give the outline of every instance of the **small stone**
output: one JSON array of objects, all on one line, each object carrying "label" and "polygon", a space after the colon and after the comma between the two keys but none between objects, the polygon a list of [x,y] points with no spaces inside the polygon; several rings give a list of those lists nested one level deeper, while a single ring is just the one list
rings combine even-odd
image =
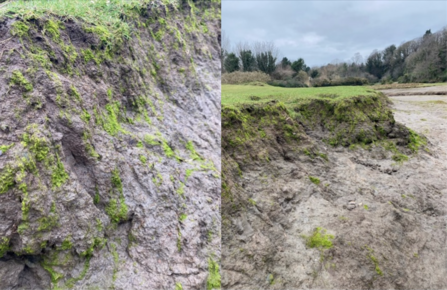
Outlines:
[{"label": "small stone", "polygon": [[352,210],[357,206],[354,204],[349,204],[347,207],[348,210]]}]

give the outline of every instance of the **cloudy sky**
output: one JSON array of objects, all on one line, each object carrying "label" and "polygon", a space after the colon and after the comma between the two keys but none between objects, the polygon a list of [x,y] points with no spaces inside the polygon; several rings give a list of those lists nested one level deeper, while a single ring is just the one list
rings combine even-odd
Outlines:
[{"label": "cloudy sky", "polygon": [[392,44],[398,45],[403,42],[422,36],[428,28],[433,32],[438,31],[447,26],[447,0],[429,1],[376,1],[372,0],[354,1],[308,1],[222,0],[222,28],[224,35],[230,39],[230,43],[233,47],[239,42],[273,41],[280,52],[280,57],[286,56],[293,61],[302,56],[308,66],[323,65],[335,60],[348,61],[358,52],[365,58],[375,49],[381,50]]}]

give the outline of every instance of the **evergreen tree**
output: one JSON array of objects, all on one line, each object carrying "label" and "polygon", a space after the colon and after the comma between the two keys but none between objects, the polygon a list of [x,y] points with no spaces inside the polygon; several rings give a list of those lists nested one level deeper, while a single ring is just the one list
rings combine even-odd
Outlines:
[{"label": "evergreen tree", "polygon": [[267,74],[271,74],[275,69],[276,58],[274,57],[270,51],[266,52],[262,52],[256,55],[256,61],[258,69],[263,72]]},{"label": "evergreen tree", "polygon": [[254,56],[253,55],[251,50],[241,50],[240,53],[239,58],[241,62],[242,66],[242,71],[247,72],[256,70],[256,60]]},{"label": "evergreen tree", "polygon": [[233,53],[229,53],[226,57],[224,63],[224,67],[226,72],[230,73],[239,70],[239,58]]}]

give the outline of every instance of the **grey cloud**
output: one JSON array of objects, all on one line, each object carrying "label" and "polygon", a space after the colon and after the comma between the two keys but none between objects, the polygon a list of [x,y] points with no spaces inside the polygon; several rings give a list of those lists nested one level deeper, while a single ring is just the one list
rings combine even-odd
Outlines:
[{"label": "grey cloud", "polygon": [[230,1],[222,0],[222,27],[234,46],[237,42],[272,41],[279,47],[281,55],[293,60],[302,57],[308,65],[323,65],[336,59],[343,60],[348,60],[358,51],[365,57],[375,49],[381,50],[392,44],[398,45],[403,42],[422,36],[427,29],[437,31],[447,26],[447,1],[441,1]]}]

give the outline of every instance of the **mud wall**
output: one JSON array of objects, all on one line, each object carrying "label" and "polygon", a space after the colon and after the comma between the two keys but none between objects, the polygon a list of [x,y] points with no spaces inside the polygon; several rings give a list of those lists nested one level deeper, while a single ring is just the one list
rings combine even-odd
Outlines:
[{"label": "mud wall", "polygon": [[125,33],[76,19],[51,15],[29,16],[0,19],[0,246],[0,278],[3,287],[17,289],[26,288],[41,289],[58,288],[173,289],[177,287],[188,289],[201,289],[216,286],[220,259],[220,117],[220,3],[213,1],[183,1],[181,6],[158,3],[132,8],[122,14],[131,28]]}]

